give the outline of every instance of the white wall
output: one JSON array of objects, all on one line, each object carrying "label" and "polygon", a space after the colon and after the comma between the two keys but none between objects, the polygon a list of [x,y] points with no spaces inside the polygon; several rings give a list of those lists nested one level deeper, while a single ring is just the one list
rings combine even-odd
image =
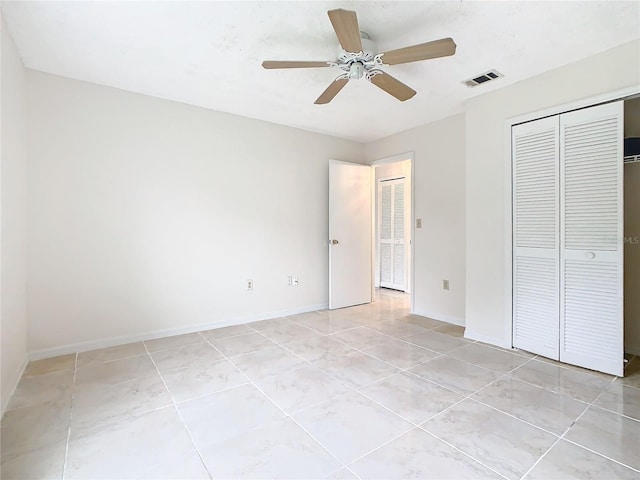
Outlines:
[{"label": "white wall", "polygon": [[[465,167],[465,128],[464,115],[457,115],[397,134],[366,145],[365,154],[368,162],[410,151],[414,152],[414,218],[422,220],[422,229],[415,229],[414,248],[415,282],[413,286],[415,313],[458,324],[464,325],[465,319],[465,193],[464,189]],[[442,287],[442,279],[450,280],[450,291],[445,291]]]},{"label": "white wall", "polygon": [[467,255],[466,336],[510,347],[510,317],[506,316],[508,283],[506,272],[506,259],[510,248],[507,244],[508,198],[506,194],[510,181],[509,174],[510,156],[505,146],[505,122],[508,118],[640,84],[640,42],[634,41],[594,56],[513,85],[469,100],[466,105],[466,213]]},{"label": "white wall", "polygon": [[[640,295],[637,294],[640,290],[640,163],[629,163],[624,165],[624,203],[625,207],[624,220],[625,239],[624,260],[624,282],[625,322],[625,352],[640,355]],[[640,97],[624,102],[625,137],[640,137]]]},{"label": "white wall", "polygon": [[26,364],[27,355],[26,264],[26,170],[27,155],[26,148],[26,136],[25,71],[12,39],[3,20],[0,20],[1,36],[1,129],[1,165],[0,169],[1,183],[0,275],[1,293],[0,299],[1,401],[1,410],[3,413]]},{"label": "white wall", "polygon": [[[28,70],[30,147],[29,154],[29,350],[39,356],[65,350],[56,347],[90,348],[123,340],[117,338],[193,330],[196,326],[263,318],[324,307],[328,299],[328,159],[362,161],[363,147],[357,143]],[[287,275],[299,276],[299,287],[287,286]],[[244,288],[249,277],[255,282],[251,293]]]}]

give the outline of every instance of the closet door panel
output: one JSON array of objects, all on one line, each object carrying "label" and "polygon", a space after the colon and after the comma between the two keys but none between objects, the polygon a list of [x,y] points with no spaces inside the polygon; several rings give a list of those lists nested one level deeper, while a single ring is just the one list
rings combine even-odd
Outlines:
[{"label": "closet door panel", "polygon": [[380,203],[380,287],[406,291],[406,281],[405,226],[404,178],[391,180],[383,180],[379,186]]},{"label": "closet door panel", "polygon": [[405,203],[404,178],[397,183],[395,183],[393,192],[394,202],[394,271],[393,278],[394,288],[402,291],[406,291],[406,278],[405,237]]},{"label": "closet door panel", "polygon": [[513,346],[551,358],[559,359],[559,121],[557,116],[515,126],[512,130],[514,253],[513,253]]},{"label": "closet door panel", "polygon": [[389,288],[393,283],[393,237],[392,186],[387,183],[383,183],[380,188],[380,245],[380,286]]},{"label": "closet door panel", "polygon": [[560,361],[617,375],[623,374],[623,109],[622,102],[616,102],[560,115],[561,252],[560,303]]}]

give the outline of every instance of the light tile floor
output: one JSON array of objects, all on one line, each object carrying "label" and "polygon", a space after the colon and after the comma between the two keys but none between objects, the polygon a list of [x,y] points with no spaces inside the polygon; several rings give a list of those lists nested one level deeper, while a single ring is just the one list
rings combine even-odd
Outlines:
[{"label": "light tile floor", "polygon": [[383,290],[373,304],[335,311],[325,311],[137,343],[30,363],[0,425],[2,479],[239,478],[362,478],[495,478],[520,479],[599,478],[640,479],[640,358],[631,359],[624,380],[564,365],[523,352],[503,350],[464,339],[462,328],[408,314],[408,297]]}]

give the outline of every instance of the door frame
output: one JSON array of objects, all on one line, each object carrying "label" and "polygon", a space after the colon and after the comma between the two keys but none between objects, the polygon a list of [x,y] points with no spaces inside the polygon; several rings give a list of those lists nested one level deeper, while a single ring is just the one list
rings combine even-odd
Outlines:
[{"label": "door frame", "polygon": [[[410,196],[410,217],[411,225],[410,230],[411,234],[409,251],[410,253],[410,260],[408,263],[409,270],[407,278],[409,283],[408,287],[410,298],[410,312],[414,314],[415,308],[415,297],[414,293],[415,279],[415,184],[415,156],[413,151],[406,152],[382,158],[368,162],[367,164],[373,167],[409,160]],[[372,211],[371,213],[373,225],[375,225],[376,217],[376,211],[375,206],[377,202],[377,197],[375,175],[372,175],[372,189],[375,201],[372,204]],[[375,262],[376,228],[372,228],[372,265],[375,266]],[[375,271],[372,267],[372,286],[375,292]]]},{"label": "door frame", "polygon": [[504,324],[505,332],[505,345],[499,345],[508,348],[513,348],[513,250],[514,246],[513,237],[514,214],[512,206],[513,194],[512,176],[513,172],[512,143],[512,127],[515,125],[576,110],[587,108],[601,104],[624,100],[629,97],[640,95],[640,84],[632,87],[617,90],[544,109],[508,118],[504,122],[503,146],[504,158],[509,160],[504,162],[505,187],[504,191],[505,207],[505,262],[504,266],[505,284],[504,298],[505,304],[505,320]]}]

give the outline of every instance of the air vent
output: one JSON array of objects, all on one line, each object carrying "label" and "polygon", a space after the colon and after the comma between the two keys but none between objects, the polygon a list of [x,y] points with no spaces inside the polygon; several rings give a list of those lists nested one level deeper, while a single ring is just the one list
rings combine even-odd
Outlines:
[{"label": "air vent", "polygon": [[486,83],[499,78],[503,77],[503,75],[494,69],[467,80],[463,81],[462,83],[469,87],[475,87],[481,84]]}]

